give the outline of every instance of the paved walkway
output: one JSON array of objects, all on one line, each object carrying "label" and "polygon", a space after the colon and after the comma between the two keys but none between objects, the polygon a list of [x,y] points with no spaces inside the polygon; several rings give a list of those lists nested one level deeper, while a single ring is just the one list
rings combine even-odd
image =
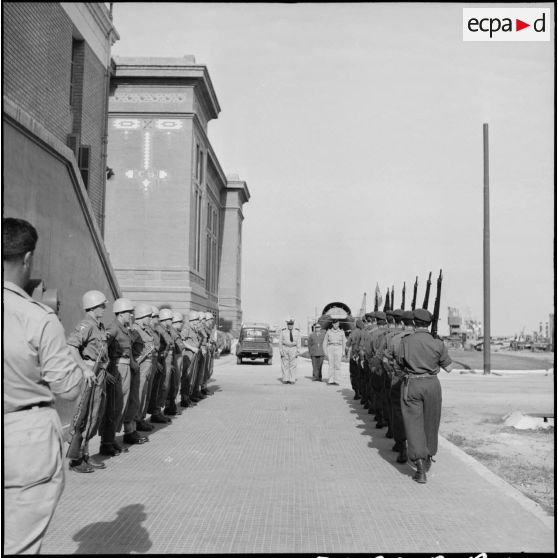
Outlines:
[{"label": "paved walkway", "polygon": [[[377,430],[371,416],[352,400],[347,364],[343,364],[342,385],[337,387],[311,381],[311,364],[301,358],[297,385],[282,385],[278,354],[271,367],[256,362],[238,366],[231,355],[215,361],[214,381],[209,385],[216,393],[184,413],[170,424],[151,433],[150,442],[106,461],[108,469],[85,475],[68,472],[66,488],[43,545],[42,553],[251,553],[510,552],[554,552],[553,521],[539,507],[444,439],[425,486],[413,482],[411,466],[396,464],[391,440],[385,438],[385,429]],[[91,449],[98,450],[97,437]]]}]

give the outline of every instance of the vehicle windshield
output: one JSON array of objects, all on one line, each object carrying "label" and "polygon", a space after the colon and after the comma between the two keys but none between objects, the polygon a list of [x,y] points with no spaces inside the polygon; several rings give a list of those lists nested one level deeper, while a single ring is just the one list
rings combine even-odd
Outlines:
[{"label": "vehicle windshield", "polygon": [[242,330],[241,338],[244,339],[248,338],[252,339],[261,340],[267,340],[269,336],[268,330],[264,329],[252,328],[247,329]]}]

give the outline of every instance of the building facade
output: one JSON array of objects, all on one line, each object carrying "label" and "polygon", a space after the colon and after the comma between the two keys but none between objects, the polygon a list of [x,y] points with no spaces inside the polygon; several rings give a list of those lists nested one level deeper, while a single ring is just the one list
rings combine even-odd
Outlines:
[{"label": "building facade", "polygon": [[21,3],[3,2],[3,179],[4,217],[26,218],[38,229],[39,239],[34,260],[34,278],[42,280],[47,288],[57,288],[61,304],[59,316],[66,329],[73,326],[82,315],[81,296],[85,290],[100,289],[112,300],[121,293],[103,241],[106,158],[106,129],[111,46],[119,37],[104,3]]},{"label": "building facade", "polygon": [[246,183],[237,178],[227,179],[211,146],[207,133],[207,123],[218,117],[220,107],[206,67],[195,63],[194,57],[172,58],[117,58],[114,63],[109,102],[108,164],[115,173],[107,183],[105,240],[123,293],[132,299],[185,312],[192,310],[210,311],[215,315],[225,315],[239,325],[241,318],[240,282],[242,206],[250,197]]}]

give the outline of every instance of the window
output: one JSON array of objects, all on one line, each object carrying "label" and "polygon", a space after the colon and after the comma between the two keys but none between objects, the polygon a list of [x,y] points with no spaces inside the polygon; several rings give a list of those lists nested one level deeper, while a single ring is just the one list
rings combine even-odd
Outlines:
[{"label": "window", "polygon": [[200,271],[201,255],[201,243],[202,221],[202,193],[200,189],[196,187],[194,190],[194,224],[195,228],[194,233],[194,268],[196,271]]},{"label": "window", "polygon": [[206,243],[207,244],[206,263],[206,287],[209,292],[216,294],[218,289],[218,272],[219,268],[218,253],[219,224],[218,219],[218,209],[211,203],[207,203],[207,210]]},{"label": "window", "polygon": [[89,182],[90,160],[90,146],[80,146],[79,149],[78,160],[78,164],[81,175],[86,189],[88,188]]}]

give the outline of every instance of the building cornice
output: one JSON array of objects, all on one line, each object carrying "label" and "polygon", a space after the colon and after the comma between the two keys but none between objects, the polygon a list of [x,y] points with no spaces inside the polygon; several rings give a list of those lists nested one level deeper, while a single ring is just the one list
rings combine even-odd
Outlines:
[{"label": "building cornice", "polygon": [[115,80],[126,79],[132,81],[137,79],[146,80],[146,79],[168,83],[174,81],[188,85],[193,84],[199,91],[208,111],[209,120],[217,118],[221,110],[209,73],[205,65],[196,64],[193,56],[178,58],[140,57],[127,57],[113,56],[116,65]]},{"label": "building cornice", "polygon": [[109,11],[103,3],[92,3],[86,2],[84,4],[87,9],[109,40],[111,47],[120,37],[113,23]]}]

